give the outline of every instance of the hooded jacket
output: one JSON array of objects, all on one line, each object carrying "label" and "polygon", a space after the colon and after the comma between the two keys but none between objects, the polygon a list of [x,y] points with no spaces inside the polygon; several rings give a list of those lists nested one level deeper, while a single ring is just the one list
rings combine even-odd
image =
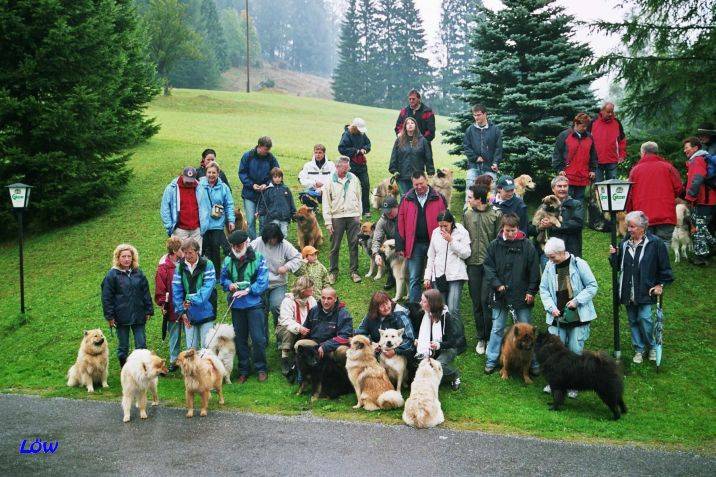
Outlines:
[{"label": "hooded jacket", "polygon": [[694,203],[697,205],[716,205],[716,191],[710,189],[704,181],[707,176],[707,152],[703,150],[699,150],[689,158],[686,164],[687,168],[686,200]]},{"label": "hooded jacket", "polygon": [[285,184],[276,185],[271,183],[264,191],[258,202],[257,212],[259,216],[265,217],[266,222],[277,220],[287,222],[291,221],[296,212],[296,209],[291,191]]},{"label": "hooded jacket", "polygon": [[[581,323],[593,321],[597,317],[593,302],[598,290],[598,283],[586,261],[571,254],[569,266],[569,275],[574,299],[577,303],[577,313]],[[541,278],[540,287],[540,295],[546,315],[546,322],[549,326],[553,323],[552,311],[557,310],[557,302],[558,278],[555,264],[548,260]]]},{"label": "hooded jacket", "polygon": [[303,305],[298,305],[293,293],[287,293],[281,303],[278,324],[285,327],[291,334],[298,335],[300,328],[305,322],[311,309],[318,305],[317,300],[312,296],[308,297]]},{"label": "hooded jacket", "polygon": [[[230,188],[219,177],[212,187],[205,176],[199,180],[198,189],[198,194],[206,199],[199,206],[200,224],[206,224],[205,229],[202,234],[207,230],[223,230],[226,224],[231,223],[235,223],[234,203]],[[212,217],[211,213],[214,205],[217,204],[223,206],[223,214],[219,217]]]},{"label": "hooded jacket", "polygon": [[598,161],[593,139],[591,135],[586,131],[582,134],[577,133],[570,127],[558,135],[556,140],[552,158],[552,165],[556,172],[564,171],[569,181],[570,186],[586,186],[590,184],[589,172],[595,172]]},{"label": "hooded jacket", "polygon": [[389,172],[392,174],[398,173],[398,179],[403,180],[410,180],[414,172],[425,172],[432,176],[435,172],[435,168],[433,162],[432,150],[429,143],[422,135],[418,135],[415,148],[412,144],[412,141],[406,141],[405,145],[400,146],[400,138],[396,138],[392,151],[389,166]]},{"label": "hooded jacket", "polygon": [[352,325],[352,317],[342,302],[336,302],[331,310],[327,312],[320,303],[310,310],[303,327],[310,329],[310,333],[306,338],[316,341],[323,349],[325,353],[335,351],[340,345],[348,345],[353,330]]},{"label": "hooded jacket", "polygon": [[[181,203],[178,182],[179,176],[168,184],[165,189],[161,200],[160,213],[161,219],[168,236],[172,235],[177,226],[178,219],[181,208]],[[206,218],[210,213],[210,208],[206,194],[201,192],[203,189],[197,185],[196,190],[196,194],[199,211],[200,232],[203,236],[209,225]]]},{"label": "hooded jacket", "polygon": [[673,165],[660,156],[653,154],[645,154],[629,173],[629,180],[632,184],[626,206],[628,212],[636,210],[643,211],[648,218],[650,225],[676,225],[675,198],[680,196],[683,189],[680,174]]},{"label": "hooded jacket", "polygon": [[470,265],[479,266],[483,264],[487,249],[489,245],[498,235],[501,229],[501,222],[502,212],[497,208],[489,206],[483,211],[475,210],[470,208],[466,211],[463,220],[464,226],[468,233],[470,238],[470,244],[471,254],[466,260],[466,265]]},{"label": "hooded jacket", "polygon": [[418,109],[414,111],[409,107],[402,108],[399,113],[394,130],[396,135],[399,134],[403,127],[405,121],[409,116],[415,119],[420,132],[430,144],[435,137],[436,132],[435,121],[435,116],[431,108],[421,102],[421,103]]},{"label": "hooded jacket", "polygon": [[354,331],[354,335],[367,335],[374,344],[380,342],[380,330],[393,329],[403,329],[402,342],[400,346],[396,349],[396,354],[411,358],[415,355],[414,341],[416,338],[412,325],[407,313],[401,309],[395,308],[389,316],[371,319],[367,314],[363,319],[358,328]]},{"label": "hooded jacket", "polygon": [[126,271],[113,267],[107,273],[101,285],[102,304],[104,317],[107,321],[114,320],[117,325],[143,325],[146,321],[146,316],[154,314],[148,280],[141,270],[137,268]]},{"label": "hooded jacket", "polygon": [[467,158],[468,164],[468,168],[476,167],[478,157],[482,157],[484,161],[481,165],[488,170],[493,164],[498,165],[502,162],[502,133],[499,127],[491,122],[489,122],[485,128],[481,128],[472,123],[465,131],[463,139],[463,151]]},{"label": "hooded jacket", "polygon": [[[174,310],[178,316],[186,313],[192,325],[213,321],[216,317],[216,313],[210,299],[215,292],[216,275],[213,263],[204,257],[199,257],[193,272],[191,274],[184,259],[180,260],[176,267],[172,285],[172,293]],[[189,300],[190,305],[188,310],[184,310],[184,300]]]},{"label": "hooded jacket", "polygon": [[[419,202],[414,187],[403,196],[399,206],[398,217],[398,234],[396,238],[396,252],[403,252],[406,259],[411,259],[413,249],[415,242],[415,236],[420,208]],[[439,213],[447,208],[445,199],[441,194],[431,187],[429,187],[427,199],[424,208],[428,238],[432,235],[434,229],[438,227],[437,217]]]},{"label": "hooded jacket", "polygon": [[358,150],[365,149],[368,154],[371,149],[371,142],[366,133],[351,134],[349,131],[349,126],[346,125],[340,141],[338,147],[340,154],[346,156],[351,159],[351,164],[364,165],[366,164],[366,157],[358,154]]},{"label": "hooded jacket", "polygon": [[[269,272],[264,257],[259,253],[255,252],[249,244],[245,253],[241,258],[237,258],[233,253],[225,258],[222,267],[220,279],[221,286],[227,294],[227,303],[231,304],[233,300],[232,309],[249,309],[263,306],[262,295],[268,289],[269,281]],[[233,292],[229,291],[232,283],[250,282],[248,287],[249,293],[241,298],[233,299]]]},{"label": "hooded jacket", "polygon": [[495,301],[499,307],[510,306],[516,309],[532,307],[525,302],[525,294],[535,296],[539,290],[540,276],[540,270],[537,252],[532,244],[520,230],[514,240],[508,241],[504,239],[502,233],[489,245],[484,263],[484,278],[494,293],[503,284],[506,288],[505,292],[496,295]]},{"label": "hooded jacket", "polygon": [[260,193],[252,188],[255,185],[267,185],[271,183],[270,172],[274,167],[279,167],[279,163],[270,151],[264,156],[260,156],[257,152],[256,147],[244,153],[241,159],[238,171],[239,178],[243,186],[241,196],[244,199],[254,202],[258,202]]},{"label": "hooded jacket", "polygon": [[627,153],[627,143],[625,134],[621,122],[615,117],[605,121],[600,112],[595,120],[591,123],[591,132],[593,139],[599,165],[620,163],[625,160]]},{"label": "hooded jacket", "polygon": [[445,275],[447,281],[468,280],[467,270],[465,259],[469,258],[471,254],[470,243],[470,236],[466,229],[460,224],[456,222],[455,227],[451,234],[451,240],[449,243],[442,237],[439,227],[433,230],[427,254],[427,261],[424,276],[424,280],[434,281],[437,276]]},{"label": "hooded jacket", "polygon": [[311,161],[306,162],[303,167],[298,176],[301,185],[306,188],[315,188],[315,183],[318,182],[325,184],[329,182],[332,174],[336,171],[335,164],[326,157],[323,164],[320,168],[316,162],[315,157],[313,157]]}]

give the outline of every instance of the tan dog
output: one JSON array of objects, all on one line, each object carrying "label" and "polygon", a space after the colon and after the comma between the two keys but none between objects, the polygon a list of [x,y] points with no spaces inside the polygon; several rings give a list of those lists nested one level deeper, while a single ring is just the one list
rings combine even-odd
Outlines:
[{"label": "tan dog", "polygon": [[536,185],[533,180],[532,177],[526,174],[522,174],[514,179],[515,190],[515,194],[522,198],[523,198],[525,193],[529,191],[535,191]]},{"label": "tan dog", "polygon": [[[561,227],[561,218],[560,214],[561,208],[561,201],[554,195],[548,195],[542,199],[542,203],[536,211],[533,218],[532,223],[535,227],[538,227],[542,219],[548,219],[551,227]],[[546,229],[540,229],[536,239],[539,244],[541,249],[544,249],[544,246],[548,238],[548,233]]]},{"label": "tan dog", "polygon": [[361,224],[358,242],[360,247],[365,251],[370,261],[369,272],[364,276],[367,278],[373,277],[374,272],[375,274],[374,280],[378,280],[381,279],[384,271],[384,264],[378,265],[375,262],[375,258],[371,252],[372,243],[375,229],[375,223],[369,222],[365,222]]},{"label": "tan dog", "polygon": [[187,413],[186,418],[192,418],[194,414],[194,399],[195,393],[200,393],[201,399],[200,417],[206,416],[211,389],[215,389],[219,396],[219,404],[224,404],[224,400],[222,388],[222,382],[226,372],[223,364],[212,351],[203,349],[199,352],[193,349],[189,349],[180,353],[176,363],[181,369],[184,376]]},{"label": "tan dog", "polygon": [[407,262],[405,258],[402,254],[398,255],[395,250],[395,239],[389,239],[382,244],[380,250],[385,255],[385,260],[390,266],[396,282],[396,291],[393,300],[397,302],[405,296],[403,294],[406,286],[407,276]]},{"label": "tan dog", "polygon": [[[626,236],[628,231],[626,221],[626,217],[627,213],[623,211],[616,213],[617,229],[617,234],[622,238]],[[608,213],[606,214],[608,218]]]},{"label": "tan dog", "polygon": [[224,366],[226,372],[224,377],[226,384],[231,384],[230,376],[233,369],[234,358],[236,354],[235,341],[234,343],[235,336],[234,327],[230,324],[217,324],[207,333],[206,342],[210,350],[214,352],[221,361]]},{"label": "tan dog", "polygon": [[299,250],[308,245],[319,248],[323,241],[323,237],[321,229],[320,229],[314,212],[307,205],[302,205],[297,211],[294,217],[297,224],[297,235]]},{"label": "tan dog", "polygon": [[402,419],[408,425],[417,428],[432,428],[444,422],[444,416],[439,399],[439,387],[443,374],[442,366],[439,361],[431,358],[424,358],[420,363],[411,387],[410,396],[406,401]]},{"label": "tan dog", "polygon": [[432,179],[432,187],[443,195],[445,198],[449,209],[454,183],[454,179],[452,170],[448,168],[441,168],[443,169],[438,169]]},{"label": "tan dog", "polygon": [[527,323],[517,323],[508,329],[503,340],[500,361],[502,367],[501,372],[501,376],[504,380],[508,379],[510,370],[521,373],[523,379],[526,384],[533,383],[529,376],[529,370],[532,358],[536,335],[535,327]]},{"label": "tan dog", "polygon": [[108,388],[108,351],[107,342],[101,329],[84,330],[84,336],[80,346],[75,364],[68,370],[67,377],[68,378],[67,385],[71,387],[78,386],[85,386],[89,393],[94,392],[94,383],[101,383],[103,388]]},{"label": "tan dog", "polygon": [[168,371],[165,365],[165,361],[149,350],[143,349],[135,349],[129,356],[121,372],[123,422],[130,422],[131,403],[135,402],[139,410],[141,419],[146,419],[147,391],[152,391],[152,406],[158,405],[158,399],[157,388],[159,375],[167,376]]},{"label": "tan dog", "polygon": [[400,392],[394,389],[384,368],[377,363],[369,337],[357,335],[350,340],[351,347],[346,351],[346,368],[349,379],[354,388],[358,403],[352,408],[357,409],[362,407],[368,411],[397,408],[403,406],[404,402]]},{"label": "tan dog", "polygon": [[373,189],[371,197],[371,204],[376,209],[381,209],[384,199],[390,195],[391,195],[398,200],[400,199],[399,188],[397,182],[391,179],[393,178],[386,178],[379,183],[377,187]]},{"label": "tan dog", "polygon": [[[235,230],[240,230],[247,231],[248,227],[247,221],[244,215],[242,210],[237,207],[234,209],[235,215]],[[226,228],[225,226],[225,232],[227,236],[230,234],[228,227],[228,223]]]},{"label": "tan dog", "polygon": [[379,358],[379,363],[386,370],[388,377],[396,390],[401,391],[404,381],[407,368],[407,357],[396,354],[389,358],[385,355],[385,351],[389,350],[395,352],[402,343],[404,330],[403,328],[397,329],[379,329],[380,337],[379,344],[381,351]]},{"label": "tan dog", "polygon": [[690,234],[690,212],[688,207],[684,204],[679,203],[675,206],[677,221],[677,223],[674,229],[671,242],[671,247],[674,252],[675,258],[675,263],[680,263],[682,253],[684,258],[688,258],[687,253],[688,250],[693,250],[693,243]]}]

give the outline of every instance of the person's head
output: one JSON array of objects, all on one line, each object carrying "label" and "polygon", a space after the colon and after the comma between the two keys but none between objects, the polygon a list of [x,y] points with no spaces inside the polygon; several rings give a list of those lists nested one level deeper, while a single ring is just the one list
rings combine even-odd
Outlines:
[{"label": "person's head", "polygon": [[170,258],[174,260],[178,259],[183,258],[183,252],[181,251],[181,247],[182,243],[180,239],[171,237],[166,240],[166,248],[167,254]]},{"label": "person's head", "polygon": [[275,167],[271,169],[270,174],[271,180],[274,185],[278,185],[283,183],[283,172],[279,167]]},{"label": "person's head", "polygon": [[551,188],[555,196],[561,200],[559,201],[564,201],[568,197],[569,191],[569,179],[565,176],[559,175],[554,177],[551,181]]},{"label": "person's head", "polygon": [[337,295],[335,289],[327,285],[321,292],[321,302],[322,308],[326,311],[332,310],[336,303],[337,299]]},{"label": "person's head", "polygon": [[188,238],[182,242],[181,249],[184,254],[184,260],[188,263],[193,265],[198,261],[199,257],[200,247],[198,241],[192,238]]},{"label": "person's head", "polygon": [[416,121],[413,117],[409,117],[405,119],[404,124],[404,129],[407,134],[411,136],[415,135],[417,130],[419,132],[418,126]]},{"label": "person's head", "polygon": [[357,117],[353,119],[353,120],[349,126],[349,133],[353,135],[364,134],[367,132],[367,128],[366,121],[361,118]]},{"label": "person's head", "polygon": [[271,246],[276,246],[284,240],[284,236],[279,225],[275,223],[269,223],[265,225],[261,235],[262,240],[266,245]]},{"label": "person's head", "polygon": [[434,323],[438,321],[443,310],[444,306],[444,302],[442,294],[436,289],[429,289],[424,291],[421,297],[420,304],[422,310],[429,314]]},{"label": "person's head", "polygon": [[611,102],[605,102],[600,111],[602,118],[607,121],[611,120],[614,116],[614,112],[615,108],[614,104]]},{"label": "person's head", "polygon": [[249,242],[249,237],[247,232],[242,230],[236,230],[230,234],[228,238],[229,243],[234,254],[240,257],[244,254],[248,246]]},{"label": "person's head", "polygon": [[318,250],[312,246],[308,245],[303,247],[301,251],[302,258],[306,260],[309,263],[316,263],[317,259]]},{"label": "person's head", "polygon": [[369,319],[375,320],[381,317],[385,317],[390,315],[394,308],[394,303],[390,297],[386,292],[381,290],[382,291],[376,291],[372,296],[369,304],[368,315]]},{"label": "person's head", "polygon": [[315,144],[313,150],[313,156],[316,161],[321,161],[325,158],[326,152],[326,147],[322,144]]},{"label": "person's head", "polygon": [[514,213],[507,213],[502,216],[501,223],[502,231],[504,240],[509,241],[515,240],[518,234],[519,230],[519,217]]},{"label": "person's head", "polygon": [[208,161],[205,165],[206,176],[208,181],[212,184],[216,183],[217,179],[219,178],[220,170],[219,165],[214,161]]},{"label": "person's head", "polygon": [[305,275],[298,278],[294,284],[291,290],[294,297],[300,299],[305,299],[313,295],[313,291],[314,283],[313,279]]},{"label": "person's head", "polygon": [[188,166],[183,169],[181,177],[182,181],[184,185],[191,185],[197,183],[197,172],[194,167]]},{"label": "person's head", "polygon": [[584,113],[585,112],[580,112],[574,117],[573,122],[573,128],[577,133],[581,134],[585,133],[591,120],[588,114]]},{"label": "person's head", "polygon": [[468,205],[472,208],[478,210],[485,210],[488,204],[488,189],[486,186],[479,184],[473,184],[470,188],[471,193],[468,201]]},{"label": "person's head", "polygon": [[702,123],[698,126],[697,133],[697,137],[699,141],[703,144],[710,144],[716,137],[716,130],[713,123],[708,122],[706,123]]},{"label": "person's head", "polygon": [[565,244],[563,240],[556,237],[551,237],[546,241],[544,248],[544,253],[547,258],[552,262],[556,264],[562,263],[568,256],[568,254],[566,251]]},{"label": "person's head", "polygon": [[627,227],[628,232],[632,239],[639,240],[642,238],[648,227],[648,217],[641,211],[632,211],[627,214],[625,220]]},{"label": "person's head", "polygon": [[701,141],[695,137],[689,137],[683,141],[683,151],[687,158],[689,158],[696,152],[701,149],[702,145]]},{"label": "person's head", "polygon": [[133,269],[137,269],[139,265],[138,264],[139,259],[137,249],[133,246],[129,244],[120,244],[114,249],[113,256],[112,267],[126,270]]},{"label": "person's head", "polygon": [[388,218],[393,219],[397,216],[399,207],[398,201],[392,195],[388,195],[384,200],[381,207],[383,212]]},{"label": "person's head", "polygon": [[216,160],[216,151],[210,148],[207,148],[202,152],[201,157],[202,157],[201,164],[202,166],[206,166],[206,164],[212,161]]},{"label": "person's head", "polygon": [[411,178],[413,187],[418,195],[423,195],[427,193],[429,189],[427,177],[424,171],[417,171],[412,174]]},{"label": "person's head", "polygon": [[485,106],[478,104],[474,106],[473,105],[472,110],[473,118],[477,124],[484,125],[487,121],[487,112]]},{"label": "person's head", "polygon": [[336,173],[339,178],[344,178],[350,170],[350,159],[345,156],[340,156],[336,161]]},{"label": "person's head", "polygon": [[416,147],[420,133],[419,128],[415,119],[411,117],[405,119],[403,126],[398,135],[398,142],[400,147],[404,147],[409,141],[411,143],[412,147]]},{"label": "person's head", "polygon": [[421,103],[421,96],[419,92],[415,89],[413,89],[409,91],[408,96],[408,101],[410,108],[414,110],[419,108]]},{"label": "person's head", "polygon": [[455,227],[455,219],[453,215],[450,211],[446,209],[438,213],[437,218],[438,223],[440,230],[448,233],[452,233],[452,232]]},{"label": "person's head", "polygon": [[643,143],[640,147],[640,154],[642,157],[648,154],[658,154],[659,149],[657,143],[652,141],[650,141]]},{"label": "person's head", "polygon": [[511,199],[514,195],[515,191],[515,186],[513,176],[503,175],[498,180],[496,186],[499,197],[503,201]]},{"label": "person's head", "polygon": [[270,151],[272,147],[272,139],[268,136],[263,136],[258,139],[256,150],[259,156],[263,156],[267,155]]}]

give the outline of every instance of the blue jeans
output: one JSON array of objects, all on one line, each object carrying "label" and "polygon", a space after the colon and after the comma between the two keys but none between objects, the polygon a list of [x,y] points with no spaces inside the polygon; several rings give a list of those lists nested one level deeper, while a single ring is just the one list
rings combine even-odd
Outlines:
[{"label": "blue jeans", "polygon": [[412,180],[410,179],[398,179],[397,181],[401,197],[405,195],[412,187]]},{"label": "blue jeans", "polygon": [[468,190],[475,182],[476,178],[480,176],[485,174],[490,175],[493,179],[494,182],[497,178],[497,174],[491,170],[490,166],[482,166],[476,167],[472,165],[467,169],[466,178],[466,195]]},{"label": "blue jeans", "polygon": [[169,338],[169,360],[171,364],[175,363],[179,353],[181,351],[180,338],[182,324],[178,321],[174,322],[167,322],[167,330]]},{"label": "blue jeans", "polygon": [[628,320],[631,332],[632,343],[636,352],[643,353],[647,344],[649,349],[653,349],[655,345],[653,333],[652,305],[648,304],[644,305],[636,305],[628,304],[626,308]]},{"label": "blue jeans", "polygon": [[[508,315],[508,309],[496,307],[492,309],[492,328],[486,352],[486,368],[492,368],[496,367],[500,353],[506,322]],[[515,322],[526,323],[531,323],[531,307],[520,308],[515,310]],[[531,367],[534,369],[538,367],[535,357],[533,356]]]},{"label": "blue jeans", "polygon": [[596,174],[596,181],[599,182],[610,179],[615,179],[617,176],[617,169],[618,163],[614,163],[612,164],[607,164],[597,165]]},{"label": "blue jeans", "polygon": [[186,344],[187,349],[193,348],[197,350],[205,347],[206,343],[206,336],[214,324],[213,320],[200,324],[192,324],[191,328],[185,326]]},{"label": "blue jeans", "polygon": [[456,281],[448,281],[449,288],[448,293],[443,293],[442,295],[445,302],[448,307],[450,315],[454,318],[460,320],[460,301],[462,289],[464,281],[462,280],[458,280]]},{"label": "blue jeans", "polygon": [[266,344],[269,340],[269,329],[268,318],[270,312],[273,316],[273,324],[275,330],[280,314],[280,307],[286,293],[286,285],[281,285],[276,287],[268,289],[263,296],[265,329],[266,337]]},{"label": "blue jeans", "polygon": [[256,232],[256,219],[255,215],[257,210],[257,203],[253,201],[247,199],[243,199],[244,214],[247,221],[247,231],[251,240],[255,239],[257,235]]},{"label": "blue jeans", "polygon": [[256,371],[267,371],[266,356],[265,357],[266,339],[264,325],[264,311],[262,307],[255,307],[247,309],[236,309],[232,308],[232,321],[235,332],[235,341],[238,357],[239,374],[243,376],[248,376],[250,371],[250,361],[248,339],[251,336],[253,361]]},{"label": "blue jeans", "polygon": [[129,354],[129,339],[130,327],[134,337],[135,349],[146,349],[146,345],[145,324],[136,324],[134,325],[117,325],[116,327],[118,340],[117,355],[119,359],[126,359]]},{"label": "blue jeans", "polygon": [[565,328],[553,326],[548,326],[548,333],[559,336],[560,340],[572,351],[577,354],[581,355],[584,348],[584,345],[590,334],[590,324],[583,325],[570,328]]},{"label": "blue jeans", "polygon": [[427,259],[427,254],[429,246],[429,243],[424,243],[414,242],[411,258],[407,262],[409,278],[409,291],[408,296],[410,302],[419,303],[421,297],[422,289],[423,277],[425,270]]}]

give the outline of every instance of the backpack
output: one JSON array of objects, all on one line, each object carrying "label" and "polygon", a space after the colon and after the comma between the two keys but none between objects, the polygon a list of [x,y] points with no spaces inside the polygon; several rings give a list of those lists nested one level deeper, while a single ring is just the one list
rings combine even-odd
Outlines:
[{"label": "backpack", "polygon": [[716,155],[706,155],[703,156],[707,166],[707,172],[704,182],[709,188],[716,189]]}]

